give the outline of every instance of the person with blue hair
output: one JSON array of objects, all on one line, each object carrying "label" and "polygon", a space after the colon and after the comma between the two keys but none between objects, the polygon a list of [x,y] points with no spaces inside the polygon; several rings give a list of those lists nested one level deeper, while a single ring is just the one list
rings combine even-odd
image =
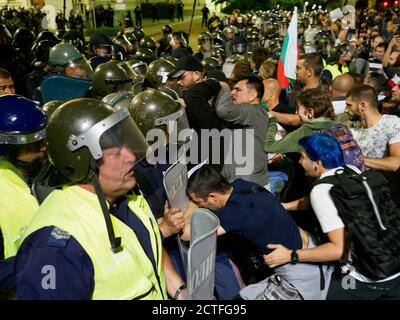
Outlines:
[{"label": "person with blue hair", "polygon": [[[333,184],[322,182],[315,184],[310,193],[310,201],[323,233],[327,236],[327,241],[313,248],[296,250],[299,262],[324,263],[339,261],[344,256],[346,235],[344,224],[330,194]],[[301,153],[300,163],[309,177],[320,179],[344,172],[344,161],[341,147],[336,139],[325,134],[318,133],[300,139]],[[349,273],[349,277],[355,278],[357,289],[345,290],[341,285],[341,281],[332,276],[327,299],[359,299],[398,298],[400,294],[400,273],[390,277],[378,283],[367,278],[353,266],[344,265],[343,270]],[[276,250],[264,256],[265,262],[272,268],[290,262],[292,251],[280,244],[270,244],[267,248]],[[346,165],[356,172],[361,173],[355,166]]]},{"label": "person with blue hair", "polygon": [[338,141],[334,138],[326,134],[315,134],[303,138],[299,140],[299,145],[303,148],[304,152],[312,162],[321,161],[323,167],[327,169],[331,169],[339,167],[343,167],[345,163],[342,149]]}]

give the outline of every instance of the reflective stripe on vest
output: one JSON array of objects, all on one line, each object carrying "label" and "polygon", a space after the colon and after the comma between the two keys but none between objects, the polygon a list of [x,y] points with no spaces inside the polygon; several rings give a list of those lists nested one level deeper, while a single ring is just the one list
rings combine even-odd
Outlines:
[{"label": "reflective stripe on vest", "polygon": [[160,233],[156,222],[147,204],[142,195],[129,196],[128,204],[131,209],[141,220],[149,232],[153,251],[157,265],[158,276],[155,274],[152,264],[146,255],[132,229],[118,219],[111,215],[112,222],[116,237],[121,237],[123,250],[117,253],[112,252],[102,211],[96,194],[90,192],[78,186],[71,186],[52,192],[42,204],[37,214],[30,225],[26,235],[46,226],[55,226],[69,233],[79,242],[91,259],[94,267],[94,288],[92,299],[167,299],[165,279],[162,270],[162,246]]},{"label": "reflective stripe on vest", "polygon": [[342,66],[342,72],[340,72],[337,63],[336,65],[332,65],[328,64],[325,68],[324,70],[329,70],[332,75],[332,80],[333,80],[338,76],[344,73],[345,73],[349,72],[349,68],[346,66]]},{"label": "reflective stripe on vest", "polygon": [[4,258],[6,259],[15,255],[17,252],[21,242],[20,239],[20,234],[26,227],[32,219],[39,207],[39,206],[35,198],[31,195],[31,191],[29,187],[21,177],[15,167],[9,162],[4,159],[4,157],[0,157],[0,227],[3,238],[4,248]]}]

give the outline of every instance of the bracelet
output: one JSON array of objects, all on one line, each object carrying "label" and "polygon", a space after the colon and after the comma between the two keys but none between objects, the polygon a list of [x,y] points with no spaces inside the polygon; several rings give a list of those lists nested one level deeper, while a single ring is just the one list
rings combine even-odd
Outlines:
[{"label": "bracelet", "polygon": [[181,285],[176,291],[173,297],[174,300],[178,300],[177,299],[182,291],[187,288],[187,286],[185,283]]}]

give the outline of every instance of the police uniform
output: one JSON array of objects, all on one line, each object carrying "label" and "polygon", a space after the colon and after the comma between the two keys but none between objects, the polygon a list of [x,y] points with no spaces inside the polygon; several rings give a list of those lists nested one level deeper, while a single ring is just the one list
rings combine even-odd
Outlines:
[{"label": "police uniform", "polygon": [[16,255],[20,243],[19,238],[20,231],[28,225],[39,207],[37,201],[31,194],[29,186],[27,184],[14,166],[3,157],[0,157],[0,204],[2,209],[0,211],[0,232],[4,241],[0,245],[0,260],[9,258]]},{"label": "police uniform", "polygon": [[[96,195],[78,186],[67,186],[50,194],[43,203],[27,231],[16,261],[17,283],[17,298],[22,299],[125,299],[152,299],[161,300],[167,298],[165,277],[162,271],[162,245],[161,236],[156,222],[146,201],[140,193],[128,195],[114,207],[110,208],[112,222],[116,236],[122,239],[122,251],[116,253],[111,250],[103,215],[98,199]],[[50,278],[52,270],[54,270],[54,278]],[[44,271],[43,266],[51,266]]]}]

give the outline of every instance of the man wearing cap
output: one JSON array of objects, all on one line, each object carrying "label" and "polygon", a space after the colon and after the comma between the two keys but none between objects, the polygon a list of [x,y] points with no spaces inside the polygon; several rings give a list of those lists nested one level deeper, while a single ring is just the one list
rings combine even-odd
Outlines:
[{"label": "man wearing cap", "polygon": [[[217,117],[215,110],[210,102],[219,92],[221,87],[218,81],[214,79],[204,80],[204,75],[202,66],[200,61],[193,56],[187,56],[178,60],[178,64],[175,70],[170,73],[169,76],[176,79],[178,84],[183,90],[183,98],[187,107],[186,110],[190,127],[196,131],[199,137],[198,145],[201,146],[200,134],[202,129],[206,129],[210,130],[215,129],[220,130],[224,128],[222,120]],[[208,158],[213,165],[220,170],[222,168],[223,160],[222,143],[218,163],[212,162],[212,152],[211,143],[214,142],[210,138],[209,151],[206,158],[202,157],[200,160],[205,160]]]}]

